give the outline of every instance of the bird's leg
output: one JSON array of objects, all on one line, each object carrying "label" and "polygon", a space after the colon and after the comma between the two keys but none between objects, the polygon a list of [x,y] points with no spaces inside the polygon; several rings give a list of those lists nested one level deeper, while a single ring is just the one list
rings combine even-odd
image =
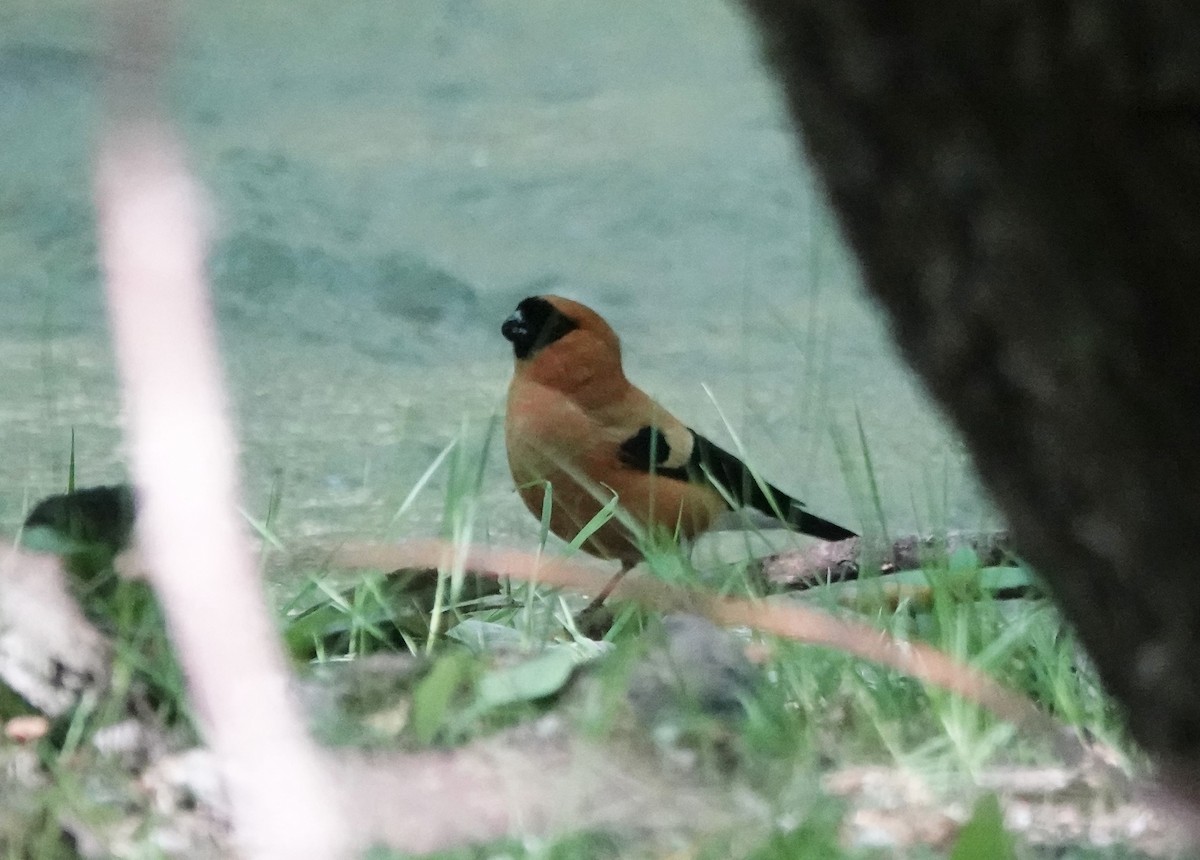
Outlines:
[{"label": "bird's leg", "polygon": [[591,636],[592,632],[597,632],[599,627],[606,628],[611,625],[612,617],[607,617],[607,622],[603,624],[598,623],[600,613],[607,599],[622,579],[635,565],[627,561],[622,561],[621,569],[611,578],[601,590],[575,617],[575,622],[579,631],[592,638],[601,638]]},{"label": "bird's leg", "polygon": [[635,566],[631,563],[623,560],[621,568],[609,581],[593,599],[579,614],[582,615],[595,612],[603,605],[609,596],[619,583],[624,576]]}]

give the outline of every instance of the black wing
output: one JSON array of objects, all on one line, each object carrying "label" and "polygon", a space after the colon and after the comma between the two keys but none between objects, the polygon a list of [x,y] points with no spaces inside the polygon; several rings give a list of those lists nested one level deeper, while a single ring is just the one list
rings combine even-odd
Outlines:
[{"label": "black wing", "polygon": [[741,506],[752,507],[770,516],[779,517],[803,534],[830,541],[843,540],[857,536],[855,532],[807,512],[801,502],[768,483],[756,479],[744,462],[692,430],[694,445],[690,466],[705,472],[726,490]]},{"label": "black wing", "polygon": [[834,541],[857,537],[856,533],[805,511],[802,503],[772,485],[756,480],[750,469],[737,457],[691,430],[692,451],[684,466],[666,466],[673,452],[663,434],[656,427],[644,426],[620,445],[619,454],[621,461],[631,467],[682,480],[707,483],[711,480],[720,485],[739,506],[752,507],[772,517],[779,517],[802,533],[825,540]]},{"label": "black wing", "polygon": [[656,427],[647,425],[621,443],[617,452],[622,463],[635,469],[685,481],[694,480],[690,460],[679,466],[667,466],[674,452],[664,434]]}]

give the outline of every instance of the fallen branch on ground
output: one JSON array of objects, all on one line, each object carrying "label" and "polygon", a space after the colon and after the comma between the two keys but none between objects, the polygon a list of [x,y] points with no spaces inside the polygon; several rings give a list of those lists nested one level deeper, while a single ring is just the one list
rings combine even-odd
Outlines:
[{"label": "fallen branch on ground", "polygon": [[880,549],[862,538],[854,538],[844,541],[816,543],[803,549],[774,554],[760,559],[756,564],[760,579],[774,588],[788,590],[802,590],[830,582],[842,582],[861,578],[865,573],[886,574],[907,570],[916,570],[928,566],[930,558],[943,558],[961,550],[971,550],[977,555],[981,568],[1016,564],[1007,531],[987,533],[958,533],[940,537],[905,536]]},{"label": "fallen branch on ground", "polygon": [[[1081,753],[1077,741],[1063,745],[1063,727],[1039,709],[1030,699],[997,683],[982,672],[958,662],[929,645],[902,640],[862,622],[837,617],[811,606],[725,597],[710,592],[670,585],[647,577],[626,576],[612,592],[613,599],[630,600],[661,611],[692,612],[723,626],[742,626],[808,644],[832,648],[883,665],[977,703],[1025,731],[1042,734],[1056,741],[1067,760],[1076,760]],[[397,570],[415,568],[448,569],[454,562],[477,574],[543,584],[594,595],[611,580],[611,570],[594,564],[547,557],[511,550],[469,547],[457,558],[458,549],[450,543],[430,540],[390,544],[349,544],[333,552],[330,562],[349,569]]]}]

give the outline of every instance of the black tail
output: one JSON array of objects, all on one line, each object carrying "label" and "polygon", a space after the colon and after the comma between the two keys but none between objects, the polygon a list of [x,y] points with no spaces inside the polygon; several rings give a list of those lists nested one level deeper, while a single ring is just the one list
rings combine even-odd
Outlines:
[{"label": "black tail", "polygon": [[754,508],[772,517],[780,517],[803,534],[829,541],[839,541],[858,536],[856,533],[807,512],[802,503],[772,485],[757,481],[749,468],[739,458],[716,445],[693,430],[694,446],[689,467],[703,467],[711,478],[723,486],[740,505]]},{"label": "black tail", "polygon": [[[789,524],[804,534],[828,541],[840,541],[859,536],[856,533],[829,521],[809,513],[801,508],[795,500],[789,499],[793,504],[786,520]],[[776,496],[777,503],[783,504],[778,490],[773,490]]]}]

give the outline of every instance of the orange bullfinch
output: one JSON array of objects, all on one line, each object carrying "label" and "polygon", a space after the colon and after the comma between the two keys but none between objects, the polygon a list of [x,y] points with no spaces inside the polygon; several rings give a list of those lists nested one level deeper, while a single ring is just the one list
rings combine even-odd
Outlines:
[{"label": "orange bullfinch", "polygon": [[619,560],[625,571],[641,560],[640,536],[661,531],[687,540],[710,528],[719,516],[735,508],[750,507],[781,520],[802,533],[832,542],[856,536],[854,532],[807,512],[799,501],[757,478],[741,460],[689,428],[627,379],[623,371],[619,338],[607,322],[590,308],[569,299],[549,295],[525,298],[502,324],[501,334],[512,343],[516,364],[507,397],[505,433],[509,467],[522,499],[535,516],[541,517],[549,493],[549,530],[571,542],[614,502],[621,512],[601,524],[582,542],[582,548],[599,558]]}]

